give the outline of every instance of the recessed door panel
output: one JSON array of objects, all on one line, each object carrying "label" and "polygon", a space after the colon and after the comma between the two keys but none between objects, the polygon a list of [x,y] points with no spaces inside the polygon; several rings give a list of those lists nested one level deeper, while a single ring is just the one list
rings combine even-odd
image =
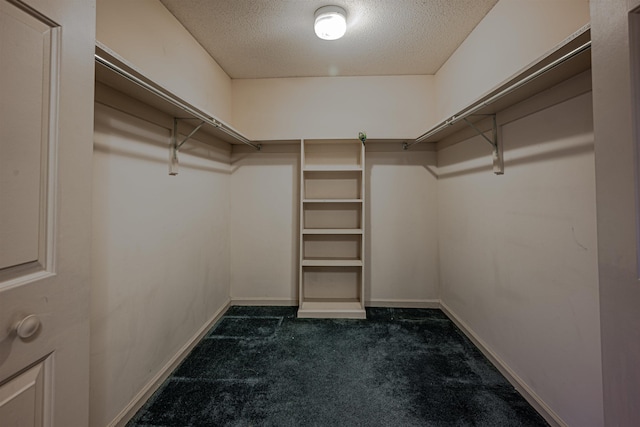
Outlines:
[{"label": "recessed door panel", "polygon": [[56,77],[52,71],[51,49],[52,27],[38,18],[3,0],[0,4],[0,56],[3,60],[0,71],[0,174],[0,269],[42,261],[46,236],[45,229],[46,197],[47,155],[49,143],[52,137],[49,127],[51,113],[55,113],[50,107],[52,80]]},{"label": "recessed door panel", "polygon": [[0,419],[6,426],[19,427],[39,427],[45,425],[45,414],[49,415],[46,408],[50,402],[45,401],[51,393],[44,393],[47,386],[46,378],[48,363],[45,361],[39,363],[8,381],[0,384]]}]

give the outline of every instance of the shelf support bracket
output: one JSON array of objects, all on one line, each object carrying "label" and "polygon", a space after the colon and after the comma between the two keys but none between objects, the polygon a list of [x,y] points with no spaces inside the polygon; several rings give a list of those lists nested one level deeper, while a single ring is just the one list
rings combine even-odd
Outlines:
[{"label": "shelf support bracket", "polygon": [[182,141],[178,142],[178,128],[179,118],[174,118],[172,132],[171,137],[170,152],[170,156],[169,175],[174,176],[178,174],[179,165],[178,156],[179,149],[206,123],[202,120]]},{"label": "shelf support bracket", "polygon": [[482,131],[465,117],[463,118],[464,122],[491,145],[493,149],[492,155],[493,161],[493,174],[500,175],[504,174],[504,170],[503,151],[501,138],[498,137],[498,130],[496,114],[490,114],[492,120],[491,139]]}]

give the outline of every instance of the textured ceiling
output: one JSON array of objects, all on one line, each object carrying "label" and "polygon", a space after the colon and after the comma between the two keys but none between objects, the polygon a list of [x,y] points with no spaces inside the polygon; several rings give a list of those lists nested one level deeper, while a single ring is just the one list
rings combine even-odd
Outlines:
[{"label": "textured ceiling", "polygon": [[[393,75],[411,75],[434,74],[495,4],[496,0],[248,0],[160,0],[232,78],[265,78],[319,76]],[[324,5],[339,5],[347,11],[347,33],[341,40],[325,41],[315,37],[313,26],[315,10]]]}]

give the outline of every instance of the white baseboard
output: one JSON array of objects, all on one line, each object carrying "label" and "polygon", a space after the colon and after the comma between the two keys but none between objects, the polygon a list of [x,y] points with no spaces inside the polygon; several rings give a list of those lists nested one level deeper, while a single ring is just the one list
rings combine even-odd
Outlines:
[{"label": "white baseboard", "polygon": [[516,389],[552,427],[567,427],[568,425],[538,396],[509,366],[461,319],[447,306],[444,302],[440,301],[440,308],[489,360]]},{"label": "white baseboard", "polygon": [[124,427],[126,424],[147,401],[152,395],[177,367],[195,346],[222,316],[231,305],[231,301],[227,299],[227,302],[219,309],[215,313],[210,320],[205,323],[197,332],[167,363],[138,393],[131,401],[115,418],[112,422],[108,424],[108,427]]},{"label": "white baseboard", "polygon": [[395,299],[373,299],[365,302],[365,307],[378,307],[401,308],[417,308],[440,309],[440,301],[436,299],[413,300]]},{"label": "white baseboard", "polygon": [[[423,308],[440,309],[440,301],[437,299],[424,299],[420,300],[408,299],[375,299],[365,301],[365,306],[370,307],[410,308]],[[268,306],[298,306],[298,299],[274,298],[257,298],[235,297],[231,297],[231,305]]]},{"label": "white baseboard", "polygon": [[255,298],[235,297],[231,297],[231,305],[235,306],[239,305],[256,306],[298,306],[298,299],[268,298]]}]

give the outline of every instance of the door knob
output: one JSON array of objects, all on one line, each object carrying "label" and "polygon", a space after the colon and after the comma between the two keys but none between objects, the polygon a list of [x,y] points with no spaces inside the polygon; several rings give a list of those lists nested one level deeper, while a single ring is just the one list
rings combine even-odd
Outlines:
[{"label": "door knob", "polygon": [[27,339],[33,336],[39,329],[41,324],[40,319],[36,315],[32,314],[27,316],[18,322],[16,324],[14,328],[18,336],[22,339]]}]

